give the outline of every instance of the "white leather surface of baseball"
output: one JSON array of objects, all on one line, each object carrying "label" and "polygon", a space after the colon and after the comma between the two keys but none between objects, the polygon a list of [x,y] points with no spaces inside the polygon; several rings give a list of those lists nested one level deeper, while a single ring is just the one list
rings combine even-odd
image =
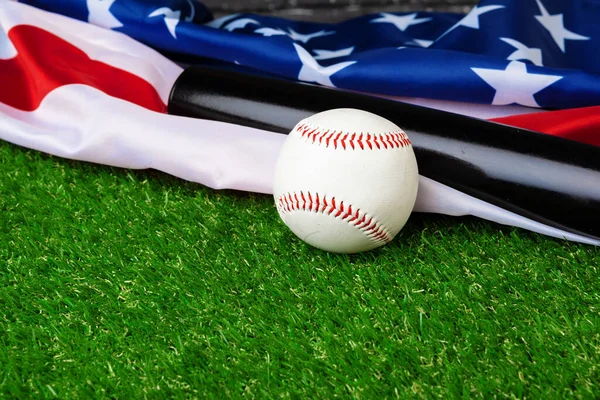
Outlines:
[{"label": "white leather surface of baseball", "polygon": [[333,109],[316,114],[299,122],[288,136],[282,148],[276,165],[273,192],[276,207],[281,218],[296,236],[317,248],[338,253],[356,253],[370,250],[390,242],[406,223],[414,207],[418,186],[418,167],[410,140],[402,129],[390,121],[372,113],[354,109]]}]

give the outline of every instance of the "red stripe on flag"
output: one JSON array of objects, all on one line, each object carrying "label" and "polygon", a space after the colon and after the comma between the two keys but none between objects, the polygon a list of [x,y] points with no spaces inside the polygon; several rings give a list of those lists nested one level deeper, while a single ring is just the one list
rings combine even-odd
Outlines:
[{"label": "red stripe on flag", "polygon": [[525,114],[500,118],[492,119],[493,121],[517,127],[545,133],[588,144],[600,146],[600,106],[587,107],[541,113]]},{"label": "red stripe on flag", "polygon": [[71,84],[84,84],[95,88],[111,96],[131,102],[154,111],[166,112],[167,108],[154,87],[143,79],[133,74],[104,63],[90,59],[83,51],[57,36],[39,28],[27,25],[17,25],[8,32],[8,36],[18,53],[16,57],[6,60],[0,60],[0,102],[24,111],[32,111],[38,108],[40,104],[48,93],[61,86]]}]

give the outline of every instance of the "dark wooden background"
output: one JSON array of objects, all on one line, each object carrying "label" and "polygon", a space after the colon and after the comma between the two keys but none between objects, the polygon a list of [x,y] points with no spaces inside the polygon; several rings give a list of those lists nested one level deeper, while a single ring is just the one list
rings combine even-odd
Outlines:
[{"label": "dark wooden background", "polygon": [[370,13],[384,12],[431,11],[443,11],[467,13],[479,0],[202,0],[209,7],[217,18],[224,15],[242,12],[250,12],[261,13],[302,20],[328,22],[334,22]]}]

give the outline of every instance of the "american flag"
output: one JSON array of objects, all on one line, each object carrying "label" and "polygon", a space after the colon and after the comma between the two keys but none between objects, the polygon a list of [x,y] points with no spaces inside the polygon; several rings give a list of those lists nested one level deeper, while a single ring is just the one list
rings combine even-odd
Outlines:
[{"label": "american flag", "polygon": [[246,66],[292,79],[364,92],[497,105],[515,104],[529,107],[559,109],[600,105],[600,6],[595,2],[583,0],[483,0],[467,14],[424,12],[371,14],[335,24],[304,22],[253,14],[236,14],[213,20],[210,11],[200,3],[189,0],[24,0],[29,4],[123,33],[162,51],[195,57],[203,57]]}]

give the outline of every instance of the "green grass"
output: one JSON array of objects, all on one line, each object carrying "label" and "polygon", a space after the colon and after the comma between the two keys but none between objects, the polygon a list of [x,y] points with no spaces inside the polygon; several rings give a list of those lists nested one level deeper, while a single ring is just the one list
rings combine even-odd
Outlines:
[{"label": "green grass", "polygon": [[352,256],[325,253],[300,242],[280,221],[270,196],[209,189],[153,171],[132,171],[60,159],[1,143],[0,158],[0,397],[115,398],[171,397],[182,398],[324,398],[515,398],[592,398],[600,394],[600,250],[470,218],[414,215],[394,242],[375,251]]}]

